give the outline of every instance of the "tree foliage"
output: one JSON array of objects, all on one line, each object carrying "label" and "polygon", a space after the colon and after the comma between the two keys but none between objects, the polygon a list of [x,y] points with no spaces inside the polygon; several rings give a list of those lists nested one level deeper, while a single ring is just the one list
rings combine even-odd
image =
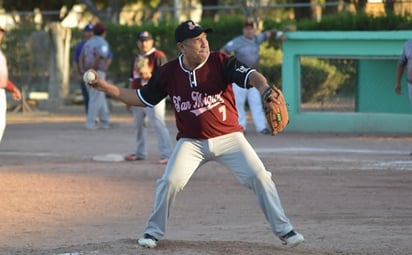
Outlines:
[{"label": "tree foliage", "polygon": [[54,1],[46,0],[38,0],[34,1],[20,0],[3,0],[2,3],[2,7],[7,11],[32,11],[36,8],[38,8],[43,11],[52,10],[59,10],[64,4],[67,8],[71,8],[73,5],[77,3],[77,1],[75,0],[52,0]]}]

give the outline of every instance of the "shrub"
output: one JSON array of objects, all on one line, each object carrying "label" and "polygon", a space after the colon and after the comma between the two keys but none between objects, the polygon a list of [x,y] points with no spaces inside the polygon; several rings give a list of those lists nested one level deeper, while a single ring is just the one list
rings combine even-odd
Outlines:
[{"label": "shrub", "polygon": [[331,96],[335,94],[337,90],[344,84],[345,77],[335,66],[331,65],[326,61],[313,58],[305,58],[301,57],[301,101],[302,103],[309,102],[319,102],[323,103]]}]

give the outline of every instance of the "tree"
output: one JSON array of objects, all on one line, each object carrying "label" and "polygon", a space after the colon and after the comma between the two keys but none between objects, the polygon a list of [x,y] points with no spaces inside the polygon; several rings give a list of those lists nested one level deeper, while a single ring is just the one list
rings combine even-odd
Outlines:
[{"label": "tree", "polygon": [[297,5],[292,9],[294,9],[295,19],[297,20],[308,19],[312,18],[312,11],[310,3],[311,5],[312,0],[292,0],[293,3]]},{"label": "tree", "polygon": [[387,13],[394,13],[394,10],[395,2],[398,2],[395,0],[383,0],[385,11]]},{"label": "tree", "polygon": [[359,12],[365,12],[366,7],[368,0],[344,0],[344,2],[348,5],[352,5],[356,7],[356,11]]},{"label": "tree", "polygon": [[4,0],[0,2],[0,7],[4,8],[8,12],[17,11],[21,12],[22,11],[32,11],[39,8],[42,12],[47,11],[57,11],[52,13],[49,13],[43,17],[44,21],[58,21],[61,19],[59,11],[65,5],[69,10],[72,6],[78,2],[75,0],[53,0],[55,1],[43,0],[30,1],[24,0]]},{"label": "tree", "polygon": [[140,1],[132,0],[103,0],[99,1],[83,0],[78,0],[79,3],[86,5],[88,11],[92,13],[96,16],[103,22],[118,23],[120,15],[120,13],[126,5],[130,4],[141,3],[145,6],[151,6],[148,16],[147,14],[143,19],[148,20],[152,20],[156,13],[159,9],[168,0],[138,0]]},{"label": "tree", "polygon": [[325,0],[326,4],[325,8],[324,9],[324,14],[326,15],[330,15],[337,14],[339,11],[340,6],[338,4],[334,5],[332,5],[332,3],[336,3],[338,1],[334,0]]},{"label": "tree", "polygon": [[[58,21],[62,19],[59,11],[64,5],[67,10],[69,10],[76,4],[85,4],[88,10],[95,15],[104,22],[108,22],[117,23],[119,19],[119,15],[121,11],[126,4],[139,2],[135,0],[64,0],[38,0],[34,1],[20,0],[4,0],[0,2],[0,7],[3,7],[7,12],[16,11],[22,12],[23,11],[33,11],[34,9],[38,9],[42,12],[48,12],[47,15],[43,15],[44,22],[49,22]],[[146,4],[151,0],[139,0]],[[56,11],[51,13],[50,11]]]},{"label": "tree", "polygon": [[0,6],[2,7],[8,11],[31,11],[36,8],[38,8],[42,10],[58,10],[64,5],[70,8],[75,4],[78,2],[75,0],[52,0],[54,1],[47,0],[38,0],[34,1],[20,0],[3,0],[1,1],[0,2]]},{"label": "tree", "polygon": [[[202,19],[205,18],[215,18],[216,15],[218,11],[216,10],[211,10],[206,8],[206,9],[204,8],[202,12]],[[219,4],[219,0],[201,0],[201,3],[203,7],[213,6],[217,6]]]},{"label": "tree", "polygon": [[[106,22],[116,23],[118,22],[120,13],[125,4],[129,3],[130,2],[135,2],[137,1],[123,0],[119,1],[119,0],[94,1],[89,0],[79,0],[78,2],[86,5],[88,11],[92,13],[100,19],[101,21]],[[97,4],[94,3],[97,2]]]}]

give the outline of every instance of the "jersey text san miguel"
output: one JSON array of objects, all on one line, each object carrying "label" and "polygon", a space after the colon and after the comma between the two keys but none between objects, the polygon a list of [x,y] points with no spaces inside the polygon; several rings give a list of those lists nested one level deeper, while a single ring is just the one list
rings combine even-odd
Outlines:
[{"label": "jersey text san miguel", "polygon": [[191,71],[184,69],[182,62],[182,56],[169,62],[158,69],[154,74],[152,78],[147,85],[137,91],[137,95],[147,106],[152,107],[168,95],[169,95],[175,110],[176,123],[178,130],[177,139],[184,137],[198,139],[206,139],[234,132],[242,131],[242,127],[238,124],[238,118],[232,86],[233,81],[241,87],[247,87],[248,76],[255,70],[239,62],[234,57],[230,57],[220,52],[211,52],[207,60]]}]

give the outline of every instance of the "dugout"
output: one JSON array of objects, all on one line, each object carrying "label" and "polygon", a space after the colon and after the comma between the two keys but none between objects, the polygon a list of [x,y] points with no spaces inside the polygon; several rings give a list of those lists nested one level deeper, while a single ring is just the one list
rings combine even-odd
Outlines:
[{"label": "dugout", "polygon": [[[371,133],[375,132],[392,133],[412,133],[412,109],[409,103],[405,73],[402,83],[402,95],[395,94],[394,89],[397,62],[404,43],[407,39],[412,38],[412,31],[333,31],[329,32],[317,31],[305,32],[301,31],[287,32],[288,40],[283,42],[282,85],[286,100],[289,104],[290,123],[286,130],[302,132],[348,132]],[[320,111],[302,110],[301,95],[301,61],[303,57],[328,58],[344,58],[357,60],[357,70],[356,85],[354,91],[354,106],[352,110],[346,111],[340,111],[328,110]]]}]

